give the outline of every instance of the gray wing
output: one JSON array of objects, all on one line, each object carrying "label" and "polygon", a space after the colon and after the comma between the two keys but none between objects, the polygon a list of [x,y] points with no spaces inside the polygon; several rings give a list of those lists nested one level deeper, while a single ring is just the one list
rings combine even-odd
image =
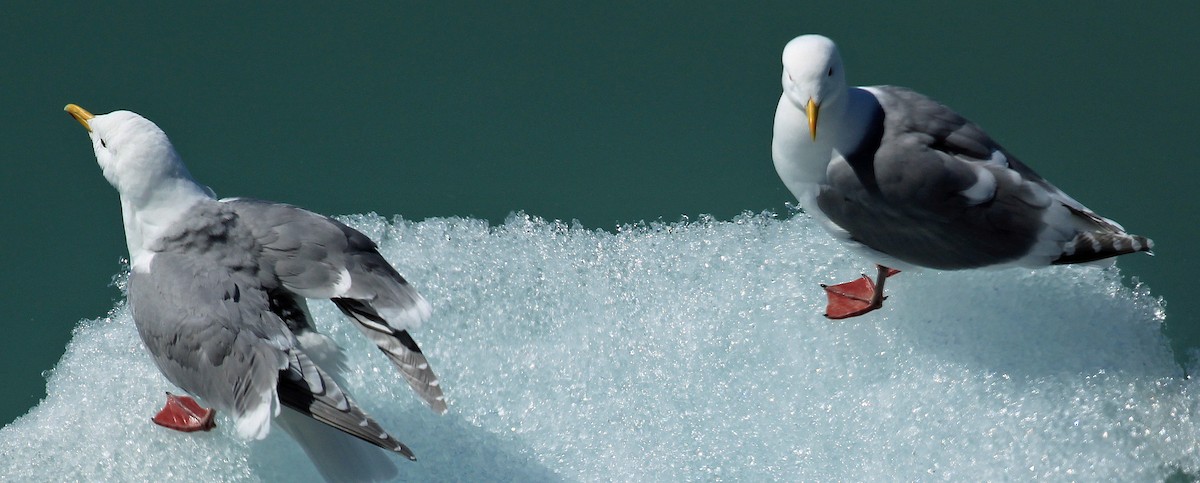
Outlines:
[{"label": "gray wing", "polygon": [[416,459],[411,450],[382,429],[380,425],[368,416],[350,399],[343,392],[339,386],[301,351],[296,350],[290,353],[288,368],[281,375],[278,386],[278,395],[282,404],[296,411],[384,449],[401,454],[412,460]]},{"label": "gray wing", "polygon": [[[1095,260],[1149,248],[1150,240],[1126,234],[1120,226],[1095,214],[1017,160],[977,126],[941,104],[908,89],[886,86],[851,91],[872,106],[868,132],[858,143],[844,150],[844,159],[829,164],[829,182],[818,195],[818,205],[829,219],[847,231],[854,240],[905,262],[938,269],[958,269],[1010,263],[1037,265]],[[1084,249],[1075,247],[1082,238],[1102,242]]]},{"label": "gray wing", "polygon": [[333,299],[338,306],[372,342],[389,357],[419,396],[437,413],[445,412],[446,406],[439,381],[422,352],[407,330],[418,326],[429,317],[431,310],[427,301],[380,255],[374,242],[361,233],[333,219],[289,205],[242,199],[225,200],[251,229],[263,248],[263,266],[277,277],[284,289],[303,297]]},{"label": "gray wing", "polygon": [[221,410],[229,411],[237,422],[239,434],[249,438],[261,438],[268,429],[279,371],[287,366],[287,353],[295,343],[282,321],[268,310],[267,298],[252,274],[228,268],[208,257],[167,252],[155,254],[149,272],[132,272],[129,283],[129,296],[138,332],[161,372],[174,384]]},{"label": "gray wing", "polygon": [[217,408],[231,413],[241,435],[261,439],[269,428],[275,395],[283,405],[378,446],[415,460],[412,452],[361,411],[325,373],[297,348],[285,322],[272,312],[269,298],[251,274],[214,263],[215,258],[168,252],[156,254],[149,272],[130,274],[130,299],[138,331],[161,371],[173,383]]}]

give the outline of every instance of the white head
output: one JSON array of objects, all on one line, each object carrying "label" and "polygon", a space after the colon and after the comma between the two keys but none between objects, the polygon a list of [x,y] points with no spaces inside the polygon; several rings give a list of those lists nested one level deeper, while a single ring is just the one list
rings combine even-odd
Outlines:
[{"label": "white head", "polygon": [[842,60],[835,44],[829,39],[820,35],[803,35],[792,40],[784,47],[782,58],[783,67],[782,84],[785,96],[799,109],[807,114],[812,137],[816,139],[818,115],[820,111],[832,105],[840,105],[846,96],[847,88]]},{"label": "white head", "polygon": [[164,132],[148,119],[127,111],[115,111],[107,114],[95,115],[76,105],[68,105],[64,110],[86,128],[91,139],[91,148],[96,151],[96,161],[111,185],[125,197],[136,199],[148,196],[166,180],[193,180],[187,169]]},{"label": "white head", "polygon": [[155,124],[133,112],[119,111],[97,116],[74,104],[69,104],[64,109],[88,130],[97,160],[105,177],[120,193],[126,236],[131,258],[131,265],[135,271],[146,271],[153,256],[150,246],[158,239],[197,202],[215,197],[211,190],[195,182],[166,136]]},{"label": "white head", "polygon": [[174,187],[172,181],[194,182],[190,174],[164,132],[154,123],[135,113],[128,111],[115,111],[107,114],[95,115],[76,105],[70,103],[64,109],[88,130],[97,161],[106,179],[121,193],[122,197],[134,202],[154,197],[156,191],[163,188],[170,189]]}]

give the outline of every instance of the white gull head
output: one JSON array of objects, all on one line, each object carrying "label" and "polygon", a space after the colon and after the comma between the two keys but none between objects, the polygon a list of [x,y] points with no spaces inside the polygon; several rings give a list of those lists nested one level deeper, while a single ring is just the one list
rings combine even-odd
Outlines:
[{"label": "white gull head", "polygon": [[88,130],[97,161],[105,177],[120,195],[131,266],[134,270],[147,271],[153,254],[149,248],[189,208],[197,202],[215,198],[211,190],[195,182],[164,132],[154,123],[135,113],[127,111],[117,111],[96,116],[76,105],[70,103],[64,109]]},{"label": "white gull head", "polygon": [[782,56],[783,69],[782,82],[784,96],[798,109],[805,114],[810,127],[810,137],[817,139],[819,114],[829,115],[833,109],[844,107],[847,89],[844,67],[836,45],[828,38],[818,35],[803,35],[792,40],[785,46]]},{"label": "white gull head", "polygon": [[818,35],[803,35],[790,41],[783,50],[782,92],[776,113],[772,149],[773,161],[781,179],[805,209],[810,211],[815,208],[816,187],[826,179],[828,166],[845,132],[841,125],[846,115],[850,94],[841,57],[835,44],[828,38]]}]

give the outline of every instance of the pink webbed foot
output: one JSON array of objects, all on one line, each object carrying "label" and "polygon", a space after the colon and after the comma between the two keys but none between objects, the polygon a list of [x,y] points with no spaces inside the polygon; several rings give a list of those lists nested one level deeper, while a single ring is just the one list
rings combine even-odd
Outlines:
[{"label": "pink webbed foot", "polygon": [[875,281],[865,275],[856,280],[835,285],[822,285],[827,294],[828,301],[825,316],[831,319],[842,319],[862,315],[882,307],[883,300],[887,297],[883,296],[883,289],[886,278],[898,273],[898,270],[878,265],[878,273]]},{"label": "pink webbed foot", "polygon": [[208,431],[215,427],[214,412],[210,409],[201,407],[195,400],[187,396],[177,396],[168,392],[166,405],[151,419],[154,423],[167,428],[183,432]]}]

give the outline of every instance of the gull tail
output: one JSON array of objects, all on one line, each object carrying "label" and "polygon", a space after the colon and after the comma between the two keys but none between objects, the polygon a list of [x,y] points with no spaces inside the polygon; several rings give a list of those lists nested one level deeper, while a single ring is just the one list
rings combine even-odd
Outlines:
[{"label": "gull tail", "polygon": [[1055,264],[1070,264],[1094,262],[1121,255],[1144,251],[1152,256],[1153,241],[1145,237],[1126,233],[1120,225],[1113,221],[1097,215],[1070,199],[1073,203],[1062,203],[1077,224],[1074,238],[1063,245],[1061,255],[1050,263]]},{"label": "gull tail", "polygon": [[447,407],[439,380],[415,341],[405,330],[395,330],[368,304],[358,300],[346,298],[334,298],[333,301],[342,312],[351,318],[360,329],[397,367],[415,392],[438,414],[446,413]]},{"label": "gull tail", "polygon": [[1071,264],[1092,262],[1121,255],[1143,251],[1152,255],[1153,241],[1143,236],[1132,235],[1121,232],[1082,232],[1064,246],[1062,255],[1051,263],[1056,264]]},{"label": "gull tail", "polygon": [[386,432],[380,425],[368,416],[344,394],[338,385],[303,353],[294,349],[290,354],[289,367],[281,372],[278,383],[278,398],[283,405],[297,412],[379,447],[402,455],[411,460],[416,460],[415,456],[409,448]]}]

